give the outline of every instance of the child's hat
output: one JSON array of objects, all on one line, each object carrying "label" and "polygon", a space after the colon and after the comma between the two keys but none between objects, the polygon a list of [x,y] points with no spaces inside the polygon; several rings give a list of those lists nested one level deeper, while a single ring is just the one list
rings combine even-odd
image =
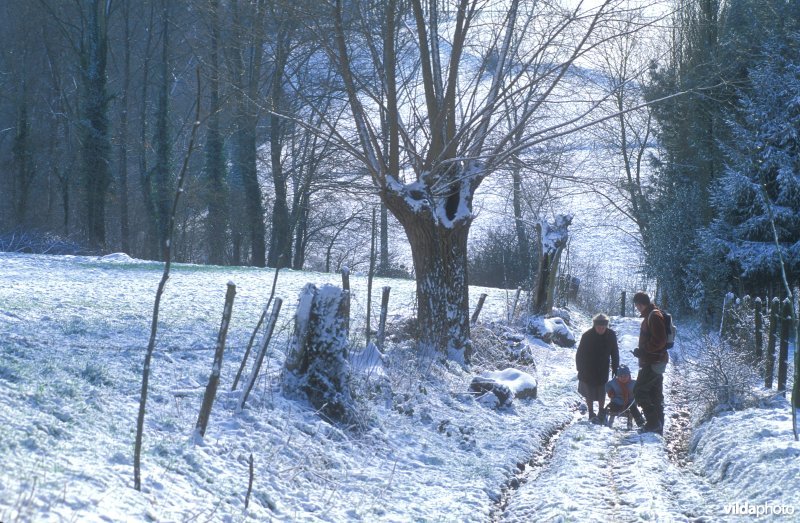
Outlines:
[{"label": "child's hat", "polygon": [[623,364],[618,367],[617,374],[619,376],[623,376],[625,375],[630,376],[631,374],[630,370],[628,366]]}]

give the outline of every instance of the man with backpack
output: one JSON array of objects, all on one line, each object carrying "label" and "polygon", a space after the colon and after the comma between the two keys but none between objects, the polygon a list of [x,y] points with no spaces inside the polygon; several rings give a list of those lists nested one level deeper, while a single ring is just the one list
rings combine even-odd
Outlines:
[{"label": "man with backpack", "polygon": [[649,296],[643,292],[638,292],[634,295],[633,302],[635,307],[643,319],[641,325],[637,349],[632,353],[637,357],[640,368],[634,389],[634,396],[638,404],[643,410],[646,422],[641,431],[663,434],[664,414],[663,375],[669,360],[667,349],[667,335],[664,314],[650,300]]}]

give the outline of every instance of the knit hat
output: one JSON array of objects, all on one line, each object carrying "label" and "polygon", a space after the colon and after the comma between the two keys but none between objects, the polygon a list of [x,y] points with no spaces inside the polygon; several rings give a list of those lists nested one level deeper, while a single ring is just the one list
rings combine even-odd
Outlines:
[{"label": "knit hat", "polygon": [[626,365],[622,364],[621,366],[620,364],[617,370],[617,376],[623,376],[628,375],[626,376],[631,376],[630,368]]},{"label": "knit hat", "polygon": [[605,314],[599,313],[593,317],[593,325],[596,326],[608,326],[609,324],[609,318]]}]

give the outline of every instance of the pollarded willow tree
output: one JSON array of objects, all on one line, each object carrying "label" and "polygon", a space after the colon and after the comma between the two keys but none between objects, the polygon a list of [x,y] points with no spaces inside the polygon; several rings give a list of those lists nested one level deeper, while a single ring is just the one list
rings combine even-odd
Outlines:
[{"label": "pollarded willow tree", "polygon": [[[411,246],[417,285],[417,306],[421,349],[434,349],[455,359],[469,360],[471,354],[467,266],[467,238],[473,218],[473,196],[484,179],[537,144],[575,131],[589,122],[594,105],[573,100],[574,91],[561,87],[575,65],[612,36],[602,31],[628,2],[609,0],[588,8],[580,2],[534,2],[523,0],[334,0],[317,30],[327,38],[328,52],[341,74],[357,139],[352,140],[343,129],[330,128],[331,138],[360,160],[369,174],[383,203],[403,226]],[[569,103],[571,109],[554,118],[553,105]],[[520,108],[514,119],[506,117],[507,107]]]}]

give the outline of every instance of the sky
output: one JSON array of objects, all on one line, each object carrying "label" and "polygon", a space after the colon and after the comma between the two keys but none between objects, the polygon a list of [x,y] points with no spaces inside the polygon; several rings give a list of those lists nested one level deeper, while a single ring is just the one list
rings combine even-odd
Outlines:
[{"label": "sky", "polygon": [[[482,291],[489,294],[473,334],[477,352],[472,367],[418,360],[401,326],[413,310],[412,281],[378,279],[373,286],[376,304],[383,285],[391,286],[388,341],[383,353],[355,359],[352,384],[360,415],[356,427],[346,428],[325,422],[303,399],[284,395],[280,386],[280,373],[300,289],[307,283],[339,283],[337,274],[281,271],[275,294],[285,302],[262,372],[242,411],[237,408],[242,390],[229,390],[253,329],[269,295],[273,272],[257,268],[174,265],[163,299],[145,421],[141,493],[133,488],[133,445],[144,355],[161,264],[114,255],[103,258],[0,253],[0,521],[138,522],[143,521],[331,521],[741,521],[741,511],[758,521],[798,521],[800,508],[800,443],[793,441],[789,403],[775,392],[751,407],[735,412],[722,411],[703,424],[686,397],[693,355],[681,352],[690,331],[682,325],[666,377],[667,419],[664,437],[628,430],[619,419],[612,428],[590,424],[581,409],[574,366],[575,348],[545,343],[506,321],[514,294],[497,289],[471,288],[471,307]],[[195,442],[192,435],[211,366],[228,281],[237,286],[219,389],[205,437]],[[503,405],[490,393],[480,397],[468,392],[473,377],[497,370],[491,362],[508,354],[527,355],[512,366],[517,380],[505,383],[518,392],[536,387],[536,398],[516,398]],[[366,280],[351,275],[353,348],[363,348]],[[630,351],[635,346],[639,319],[612,317],[611,326],[619,335],[622,360],[637,372]],[[575,338],[588,328],[594,311],[564,310]],[[252,488],[247,497],[251,455],[253,465]],[[691,434],[683,428],[698,424]]]}]

